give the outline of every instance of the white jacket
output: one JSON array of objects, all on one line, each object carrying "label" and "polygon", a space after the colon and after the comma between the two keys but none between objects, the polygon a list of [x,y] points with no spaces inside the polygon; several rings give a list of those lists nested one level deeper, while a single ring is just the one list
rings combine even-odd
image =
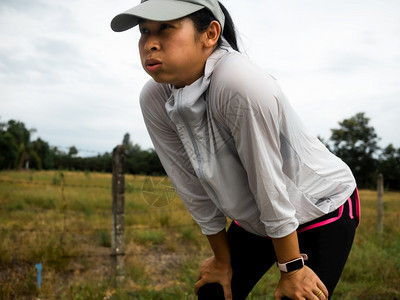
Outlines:
[{"label": "white jacket", "polygon": [[208,58],[205,69],[205,75],[189,86],[179,89],[150,80],[144,87],[141,94],[141,106],[147,128],[160,159],[178,194],[205,235],[219,233],[226,225],[226,217],[238,221],[245,230],[260,235],[267,235],[273,238],[283,237],[294,231],[298,226],[335,210],[344,203],[356,187],[355,179],[347,165],[333,154],[315,137],[308,133],[274,79],[262,71],[245,57],[226,46],[221,46]]}]

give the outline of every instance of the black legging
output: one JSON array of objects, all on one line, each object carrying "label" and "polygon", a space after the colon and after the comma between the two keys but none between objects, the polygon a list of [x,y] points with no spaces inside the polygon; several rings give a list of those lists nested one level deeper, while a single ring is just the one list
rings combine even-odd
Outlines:
[{"label": "black legging", "polygon": [[[343,269],[352,245],[358,221],[356,217],[351,218],[351,209],[355,210],[358,205],[358,199],[354,193],[351,197],[351,207],[349,207],[349,202],[344,203],[342,216],[338,220],[326,225],[301,232],[301,229],[315,223],[338,216],[340,209],[314,221],[299,227],[298,239],[301,253],[308,254],[308,260],[304,262],[315,272],[326,286],[330,296],[332,295]],[[231,261],[233,272],[232,285],[233,300],[240,300],[245,299],[257,283],[276,261],[276,256],[271,239],[255,235],[248,232],[233,222],[228,229],[228,236],[230,247],[231,257]],[[219,284],[208,284],[199,289],[198,294],[199,300],[215,300],[224,299],[223,290]]]}]

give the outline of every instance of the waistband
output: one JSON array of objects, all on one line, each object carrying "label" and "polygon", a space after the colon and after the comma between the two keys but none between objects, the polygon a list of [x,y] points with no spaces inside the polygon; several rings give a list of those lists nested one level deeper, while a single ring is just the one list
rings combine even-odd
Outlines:
[{"label": "waistband", "polygon": [[[356,227],[358,227],[361,217],[360,202],[359,195],[357,187],[353,193],[342,206],[341,206],[336,210],[332,212],[314,220],[301,225],[298,227],[297,232],[299,234],[308,230],[319,227],[327,225],[336,221],[340,219],[356,219]],[[236,225],[241,227],[240,222],[234,221]]]},{"label": "waistband", "polygon": [[300,233],[315,228],[327,225],[336,221],[340,219],[356,219],[357,228],[359,224],[361,216],[359,195],[357,187],[353,193],[342,206],[341,206],[336,210],[328,214],[314,220],[310,222],[303,224],[298,227],[297,232]]}]

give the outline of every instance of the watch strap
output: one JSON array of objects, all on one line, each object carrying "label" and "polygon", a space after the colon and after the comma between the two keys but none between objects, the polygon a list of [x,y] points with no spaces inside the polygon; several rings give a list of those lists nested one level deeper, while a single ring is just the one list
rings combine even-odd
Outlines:
[{"label": "watch strap", "polygon": [[289,272],[294,271],[300,269],[304,267],[304,261],[308,259],[308,256],[305,254],[301,254],[301,257],[284,263],[281,263],[277,262],[277,265],[279,269],[283,272]]}]

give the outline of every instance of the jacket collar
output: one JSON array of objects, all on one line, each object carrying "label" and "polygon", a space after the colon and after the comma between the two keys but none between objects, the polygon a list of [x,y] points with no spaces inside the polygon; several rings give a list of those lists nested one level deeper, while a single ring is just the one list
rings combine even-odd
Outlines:
[{"label": "jacket collar", "polygon": [[209,86],[214,69],[219,60],[228,52],[234,51],[227,42],[223,39],[222,43],[207,59],[205,67],[204,75],[190,85],[180,88],[176,88],[170,84],[171,94],[165,105],[168,115],[175,124],[178,124],[182,122],[181,118],[184,117],[187,122],[192,123],[196,123],[202,116],[205,110],[204,95]]},{"label": "jacket collar", "polygon": [[219,60],[228,52],[234,51],[226,40],[222,37],[222,42],[220,46],[214,50],[214,51],[208,58],[206,62],[205,68],[204,75],[196,81],[190,85],[186,86],[182,88],[176,88],[172,85],[170,85],[171,91],[172,91],[172,95],[176,94],[179,90],[185,90],[185,94],[187,94],[186,91],[190,91],[189,94],[199,94],[194,92],[193,90],[197,90],[200,88],[201,91],[200,96],[207,89],[210,82],[211,76],[216,65]]}]

